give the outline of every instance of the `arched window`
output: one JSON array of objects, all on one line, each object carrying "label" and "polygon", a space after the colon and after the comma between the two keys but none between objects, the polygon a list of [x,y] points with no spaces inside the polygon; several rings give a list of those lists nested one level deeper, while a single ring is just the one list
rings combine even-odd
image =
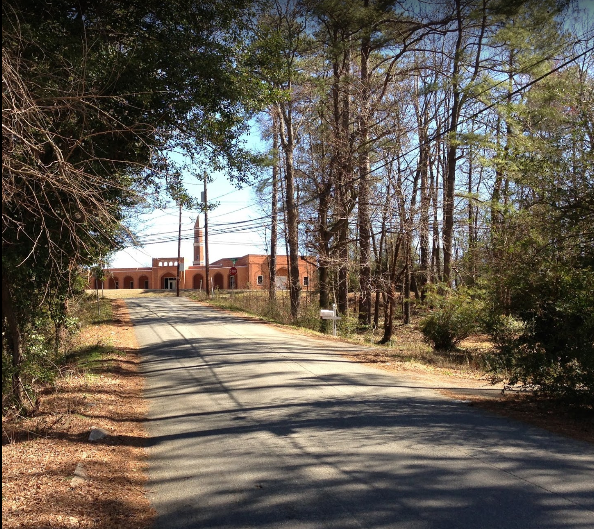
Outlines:
[{"label": "arched window", "polygon": [[213,281],[213,285],[215,289],[224,289],[224,280],[223,275],[219,272],[214,275]]},{"label": "arched window", "polygon": [[196,273],[193,277],[193,288],[202,290],[205,289],[206,285],[205,284],[203,275],[199,273]]}]

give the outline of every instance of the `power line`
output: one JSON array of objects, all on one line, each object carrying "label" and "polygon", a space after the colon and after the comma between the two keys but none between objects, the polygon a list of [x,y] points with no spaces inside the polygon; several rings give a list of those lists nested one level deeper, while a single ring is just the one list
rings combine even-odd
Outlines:
[{"label": "power line", "polygon": [[[471,120],[475,118],[506,100],[510,97],[523,91],[581,58],[582,57],[594,51],[594,46],[569,59],[551,70],[531,81],[523,85],[483,108],[466,118],[466,120]],[[406,157],[424,146],[429,145],[436,140],[453,131],[451,126],[439,132],[435,133],[432,137],[399,155],[401,157]],[[296,207],[302,206],[318,200],[322,196],[321,193],[317,193],[312,196],[298,203]],[[347,182],[339,184],[336,188],[344,188],[357,182],[367,175],[359,175],[352,178]],[[386,166],[390,162],[386,162],[373,168],[370,172],[375,172]]]},{"label": "power line", "polygon": [[[531,81],[504,95],[498,99],[467,117],[466,120],[474,120],[480,115],[498,105],[513,96],[518,94],[590,53],[594,51],[594,47],[591,47],[569,59]],[[263,216],[255,219],[220,223],[211,226],[210,234],[219,235],[241,232],[257,233],[268,225],[259,221],[268,220],[269,216]],[[177,239],[176,232],[159,232],[147,235],[142,245],[158,244],[171,242]],[[423,147],[432,143],[436,140],[453,131],[453,128],[449,127],[432,135],[432,137],[399,155],[404,158]],[[358,175],[347,182],[340,184],[334,188],[344,188],[357,182],[367,175]],[[321,193],[317,193],[312,196],[298,203],[297,208],[313,202],[321,197]],[[517,72],[521,74],[547,60],[551,61],[552,57],[545,57]],[[230,215],[253,206],[249,205],[233,211],[221,214],[212,218]],[[476,98],[506,81],[502,81],[476,94]],[[372,172],[375,172],[386,166],[388,162],[373,167]],[[220,198],[239,191],[239,188],[215,198]],[[191,240],[194,236],[184,236],[181,240]],[[184,230],[184,232],[194,231],[192,227]],[[166,213],[162,216],[173,215]]]}]

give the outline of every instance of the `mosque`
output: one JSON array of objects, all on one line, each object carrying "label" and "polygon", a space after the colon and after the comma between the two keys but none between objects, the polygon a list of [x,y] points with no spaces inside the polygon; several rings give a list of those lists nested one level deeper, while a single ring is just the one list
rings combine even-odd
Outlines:
[{"label": "mosque", "polygon": [[[247,254],[241,257],[224,258],[209,264],[209,271],[211,290],[245,289],[268,290],[270,283],[270,255]],[[89,283],[90,288],[121,289],[151,289],[176,290],[178,257],[152,258],[152,266],[133,268],[109,268],[104,270],[104,283],[97,285],[95,279],[90,278]],[[194,259],[192,264],[186,268],[184,258],[180,256],[180,289],[189,289],[206,290],[206,273],[205,258],[204,234],[197,217],[194,228]],[[276,289],[281,290],[288,288],[288,274],[289,264],[287,255],[276,255]],[[299,263],[300,281],[304,290],[310,290],[313,286],[312,281],[316,268],[314,264],[301,257]]]}]

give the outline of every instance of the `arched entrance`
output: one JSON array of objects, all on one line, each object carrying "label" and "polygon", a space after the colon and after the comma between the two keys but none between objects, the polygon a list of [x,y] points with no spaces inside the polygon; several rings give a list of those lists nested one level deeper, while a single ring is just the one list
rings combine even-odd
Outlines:
[{"label": "arched entrance", "polygon": [[213,283],[214,289],[224,289],[224,280],[223,275],[219,272],[214,275],[213,279]]},{"label": "arched entrance", "polygon": [[124,284],[123,288],[128,289],[133,289],[134,287],[134,281],[132,277],[130,276],[126,276],[124,279]]},{"label": "arched entrance", "polygon": [[110,277],[108,280],[108,289],[115,289],[119,287],[119,281],[117,277]]},{"label": "arched entrance", "polygon": [[161,285],[161,289],[168,290],[176,290],[176,276],[171,273],[167,273],[162,276],[161,277],[160,283]]},{"label": "arched entrance", "polygon": [[198,289],[202,290],[205,289],[205,284],[203,275],[199,273],[198,273],[193,276],[193,289]]},{"label": "arched entrance", "polygon": [[150,284],[148,276],[144,275],[142,276],[140,276],[139,281],[138,288],[144,289],[148,289],[150,288]]}]

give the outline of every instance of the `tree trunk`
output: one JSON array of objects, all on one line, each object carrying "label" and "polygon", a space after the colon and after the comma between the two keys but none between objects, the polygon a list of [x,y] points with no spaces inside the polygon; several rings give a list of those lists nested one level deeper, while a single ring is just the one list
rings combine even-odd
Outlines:
[{"label": "tree trunk", "polygon": [[318,205],[319,231],[319,242],[318,249],[319,253],[318,257],[319,263],[318,269],[319,285],[319,304],[321,309],[328,309],[330,304],[330,280],[329,276],[330,254],[330,233],[328,227],[328,216],[331,184],[326,184],[320,193],[320,197]]},{"label": "tree trunk", "polygon": [[294,136],[291,112],[290,108],[285,107],[283,112],[279,112],[282,122],[280,129],[281,144],[285,155],[285,204],[287,224],[287,234],[289,250],[289,274],[290,306],[291,317],[293,320],[297,319],[299,313],[301,286],[300,284],[298,242],[298,218],[297,205],[295,199],[294,170]]},{"label": "tree trunk", "polygon": [[272,185],[271,208],[271,230],[270,251],[269,274],[269,299],[272,303],[276,298],[276,256],[278,232],[278,175],[279,167],[278,154],[279,142],[278,138],[279,134],[278,129],[279,125],[277,112],[273,109],[272,113],[273,117],[273,150],[275,158],[272,170]]},{"label": "tree trunk", "polygon": [[430,185],[432,195],[431,199],[433,204],[433,219],[432,240],[431,265],[432,275],[435,281],[440,282],[442,277],[441,272],[441,258],[440,237],[438,211],[439,209],[438,191],[439,185],[439,169],[440,165],[438,160],[437,169],[434,175],[430,167],[430,177],[431,181]]},{"label": "tree trunk", "polygon": [[457,154],[457,132],[461,103],[461,93],[459,84],[460,66],[462,55],[462,37],[463,33],[461,7],[461,0],[456,0],[457,38],[454,53],[454,59],[452,75],[452,103],[448,136],[449,136],[446,161],[446,172],[444,176],[443,207],[443,280],[449,287],[451,282],[454,216],[454,200]]},{"label": "tree trunk", "polygon": [[24,407],[24,401],[23,386],[21,378],[22,368],[24,360],[23,351],[23,334],[18,319],[14,305],[12,295],[8,281],[3,273],[2,282],[2,312],[7,324],[8,334],[6,343],[10,351],[12,370],[12,395],[16,405],[20,408]]},{"label": "tree trunk", "polygon": [[[467,280],[469,285],[473,286],[475,284],[477,271],[476,266],[477,239],[475,231],[475,207],[473,204],[473,200],[469,197],[467,210],[468,232],[469,271]],[[468,193],[470,197],[473,191],[473,168],[472,149],[470,149],[469,154],[468,187]]]},{"label": "tree trunk", "polygon": [[[371,233],[369,199],[370,192],[369,123],[370,115],[370,94],[368,64],[371,48],[369,35],[365,34],[362,39],[361,48],[361,66],[360,70],[361,88],[361,96],[359,118],[359,142],[360,140],[358,211],[359,241],[359,279],[361,296],[359,302],[359,325],[365,327],[371,325],[371,306],[372,298],[370,256],[370,239]],[[369,8],[368,0],[364,0],[364,7]]]},{"label": "tree trunk", "polygon": [[337,237],[338,269],[337,301],[339,313],[345,315],[348,311],[348,272],[349,254],[348,247],[349,231],[348,218],[352,208],[351,204],[352,180],[352,164],[350,130],[350,94],[348,82],[345,78],[345,71],[348,75],[350,70],[351,56],[348,45],[343,53],[341,66],[337,60],[334,64],[333,94],[334,120],[334,136],[336,188],[338,220]]},{"label": "tree trunk", "polygon": [[390,276],[387,291],[387,295],[384,324],[384,335],[378,343],[383,344],[388,343],[391,339],[393,332],[393,327],[396,296],[396,282],[400,279],[396,275],[396,269],[402,238],[400,235],[395,244],[392,261],[390,269]]},{"label": "tree trunk", "polygon": [[[375,273],[375,277],[374,286],[376,290],[373,323],[374,321],[374,328],[379,327],[379,317],[380,295],[384,294],[384,303],[386,300],[385,294],[380,286],[383,280],[385,269],[383,256],[386,239],[386,233],[389,205],[391,199],[390,192],[391,188],[389,179],[386,188],[384,204],[382,210],[382,220],[380,238],[378,247],[375,250],[375,258],[377,265]],[[375,238],[373,238],[374,244],[375,249]]]},{"label": "tree trunk", "polygon": [[348,311],[348,224],[344,223],[339,229],[338,238],[338,243],[339,247],[338,252],[339,263],[338,274],[338,309],[339,313],[345,315]]},{"label": "tree trunk", "polygon": [[404,282],[403,297],[403,324],[410,324],[410,312],[411,278],[411,262],[410,241],[409,236],[407,236],[405,254]]},{"label": "tree trunk", "polygon": [[428,144],[427,125],[428,118],[426,110],[419,130],[420,144],[420,191],[421,195],[420,200],[420,224],[419,231],[420,253],[419,278],[421,298],[425,297],[426,286],[429,281],[429,220],[430,192],[428,178],[430,149]]}]

